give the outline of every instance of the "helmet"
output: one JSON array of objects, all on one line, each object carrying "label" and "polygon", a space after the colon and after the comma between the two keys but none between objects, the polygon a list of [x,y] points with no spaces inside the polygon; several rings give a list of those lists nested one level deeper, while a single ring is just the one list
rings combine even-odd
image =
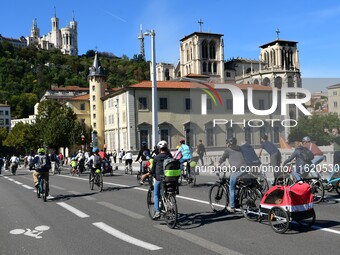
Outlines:
[{"label": "helmet", "polygon": [[185,139],[181,138],[183,139],[180,139],[179,143],[184,144],[185,143]]},{"label": "helmet", "polygon": [[230,145],[236,145],[237,143],[237,139],[234,137],[230,137],[232,138],[229,138],[225,141]]},{"label": "helmet", "polygon": [[99,151],[100,150],[96,147],[95,146],[92,150],[93,153],[98,153]]},{"label": "helmet", "polygon": [[162,140],[163,141],[158,142],[157,147],[160,148],[167,148],[168,145],[166,141]]},{"label": "helmet", "polygon": [[39,148],[37,151],[38,154],[45,154],[45,149],[43,148]]},{"label": "helmet", "polygon": [[311,138],[307,136],[303,138],[302,141],[303,142],[311,142]]}]

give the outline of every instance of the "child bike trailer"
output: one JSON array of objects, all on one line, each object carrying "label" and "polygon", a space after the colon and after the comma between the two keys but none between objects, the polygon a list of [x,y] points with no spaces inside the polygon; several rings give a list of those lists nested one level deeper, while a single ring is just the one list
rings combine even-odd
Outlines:
[{"label": "child bike trailer", "polygon": [[285,233],[289,227],[290,221],[295,221],[300,225],[306,227],[311,227],[315,221],[315,212],[313,206],[313,196],[309,184],[301,182],[297,182],[290,186],[274,186],[266,192],[261,201],[260,208],[261,215],[268,215],[268,220],[273,230],[277,233]]}]

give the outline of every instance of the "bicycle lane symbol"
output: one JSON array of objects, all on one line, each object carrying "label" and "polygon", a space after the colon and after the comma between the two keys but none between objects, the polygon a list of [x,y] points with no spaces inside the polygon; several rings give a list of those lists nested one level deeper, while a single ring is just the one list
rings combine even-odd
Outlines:
[{"label": "bicycle lane symbol", "polygon": [[41,234],[45,231],[49,230],[51,228],[48,226],[43,225],[41,226],[34,227],[36,228],[32,230],[30,228],[26,228],[26,230],[22,229],[15,229],[10,231],[9,233],[14,235],[18,235],[23,234],[27,236],[34,237],[38,239],[40,239],[42,238]]}]

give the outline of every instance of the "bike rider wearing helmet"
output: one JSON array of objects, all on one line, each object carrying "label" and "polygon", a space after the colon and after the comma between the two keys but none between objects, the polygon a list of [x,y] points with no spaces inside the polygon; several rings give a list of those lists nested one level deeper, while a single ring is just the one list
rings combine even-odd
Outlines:
[{"label": "bike rider wearing helmet", "polygon": [[102,170],[102,160],[100,156],[99,155],[99,149],[96,147],[95,146],[92,150],[92,154],[93,153],[89,158],[86,164],[88,165],[91,171],[91,181],[93,180],[95,171],[98,169]]},{"label": "bike rider wearing helmet", "polygon": [[176,158],[177,159],[179,154],[181,154],[182,155],[180,159],[179,160],[181,164],[181,170],[183,170],[183,162],[187,162],[187,161],[191,160],[192,157],[190,148],[189,146],[185,144],[185,140],[184,139],[180,139],[180,146],[177,151],[174,158]]},{"label": "bike rider wearing helmet", "polygon": [[241,147],[237,145],[237,140],[233,137],[226,140],[227,146],[222,156],[219,160],[219,165],[223,163],[227,158],[230,166],[231,172],[230,178],[229,193],[229,204],[226,209],[230,212],[234,213],[235,211],[235,190],[237,179],[242,176],[246,172],[242,172],[241,173],[240,168],[247,165],[244,159],[241,149]]},{"label": "bike rider wearing helmet", "polygon": [[303,146],[313,152],[314,157],[312,161],[313,166],[314,165],[317,165],[323,161],[324,160],[324,156],[323,153],[316,144],[311,142],[311,138],[307,136],[303,138],[302,141]]},{"label": "bike rider wearing helmet", "polygon": [[[51,168],[51,164],[50,157],[45,153],[45,149],[44,148],[40,148],[37,150],[37,154],[34,158],[32,162],[33,165],[35,165],[35,169],[33,172],[33,178],[35,187],[37,188],[39,184],[39,179],[38,179],[41,174],[43,178],[44,178],[48,186],[49,178],[49,171]],[[48,194],[48,189],[47,191],[47,196]]]},{"label": "bike rider wearing helmet", "polygon": [[159,199],[160,195],[161,180],[161,176],[164,175],[164,169],[163,164],[164,160],[172,156],[168,148],[168,145],[166,141],[162,140],[157,145],[159,152],[154,158],[153,164],[149,174],[153,176],[154,178],[154,204],[155,214],[152,219],[156,219],[160,217]]},{"label": "bike rider wearing helmet", "polygon": [[143,175],[144,171],[143,171],[146,167],[146,163],[150,158],[150,151],[147,146],[147,144],[144,140],[141,145],[143,145],[142,146],[135,161],[136,162],[138,162],[141,158],[140,170],[140,174]]}]

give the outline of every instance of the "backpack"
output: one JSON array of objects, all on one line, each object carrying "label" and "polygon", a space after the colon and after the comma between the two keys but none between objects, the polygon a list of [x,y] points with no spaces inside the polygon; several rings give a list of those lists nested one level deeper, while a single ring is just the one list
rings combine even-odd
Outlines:
[{"label": "backpack", "polygon": [[313,161],[314,156],[311,150],[308,149],[304,147],[300,148],[300,155],[302,159],[305,163],[311,163],[312,159]]},{"label": "backpack", "polygon": [[93,164],[94,168],[99,169],[101,168],[101,159],[99,155],[94,155]]},{"label": "backpack", "polygon": [[248,166],[260,166],[261,164],[261,162],[256,153],[254,149],[251,145],[247,144],[243,144],[245,145],[240,146],[243,157],[245,161]]},{"label": "backpack", "polygon": [[177,160],[171,157],[167,157],[169,158],[164,159],[163,164],[164,174],[166,178],[173,177],[179,177],[181,172],[180,168],[180,164],[179,160]]}]

